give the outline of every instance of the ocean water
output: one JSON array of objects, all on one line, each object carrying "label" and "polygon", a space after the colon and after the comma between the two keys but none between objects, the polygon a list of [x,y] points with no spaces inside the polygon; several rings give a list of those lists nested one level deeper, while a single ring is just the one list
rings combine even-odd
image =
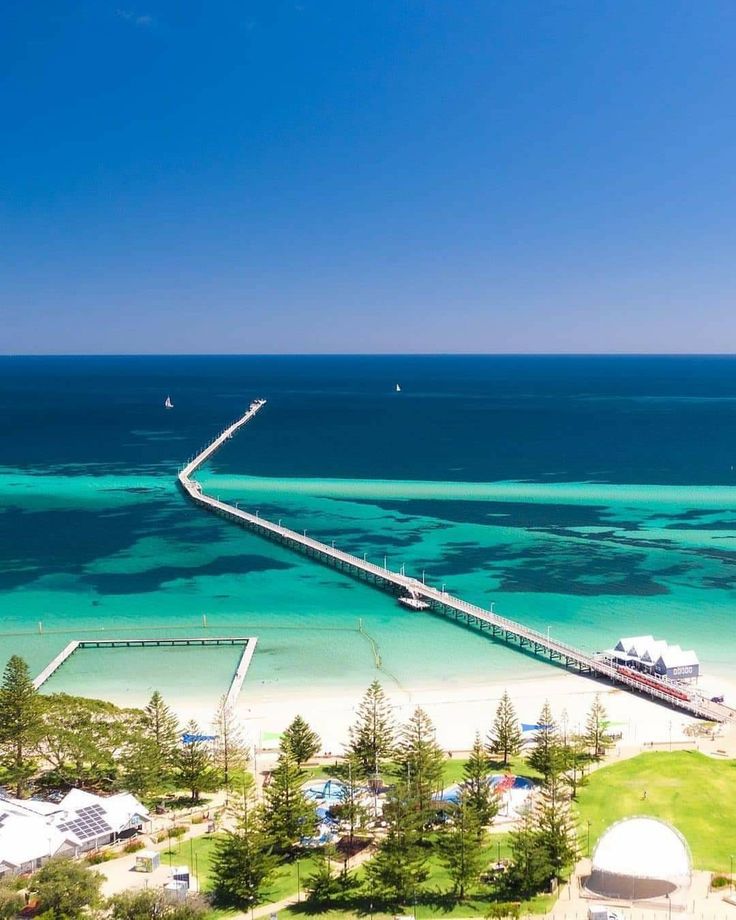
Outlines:
[{"label": "ocean water", "polygon": [[[547,672],[548,667],[448,621],[402,609],[392,598],[193,508],[174,486],[178,467],[259,395],[269,399],[266,408],[216,455],[199,477],[210,491],[349,550],[406,571],[588,649],[606,648],[622,634],[651,633],[697,650],[706,672],[728,676],[734,665],[733,615],[736,586],[736,358],[407,357],[142,357],[138,358],[0,358],[0,662],[19,651],[37,672],[71,639],[90,635],[257,634],[259,645],[243,690],[246,700],[310,689],[358,694],[376,676],[395,687],[454,687]],[[238,656],[229,651],[182,650],[153,657],[147,651],[77,653],[46,687],[141,702],[155,684],[174,696],[215,701],[226,690]],[[176,408],[162,408],[168,393]]]}]

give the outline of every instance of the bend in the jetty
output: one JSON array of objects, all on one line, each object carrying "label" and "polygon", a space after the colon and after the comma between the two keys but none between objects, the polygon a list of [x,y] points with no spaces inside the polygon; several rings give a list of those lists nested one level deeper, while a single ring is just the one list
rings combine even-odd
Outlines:
[{"label": "bend in the jetty", "polygon": [[440,613],[475,627],[506,644],[594,678],[600,679],[693,716],[717,722],[725,722],[736,717],[736,710],[706,698],[697,688],[641,674],[600,656],[593,655],[522,624],[470,603],[409,576],[378,565],[302,534],[208,495],[192,476],[219,448],[262,409],[267,400],[259,399],[251,403],[246,413],[225,429],[178,473],[179,485],[192,500],[202,507],[315,560],[398,595],[400,602],[411,609]]}]

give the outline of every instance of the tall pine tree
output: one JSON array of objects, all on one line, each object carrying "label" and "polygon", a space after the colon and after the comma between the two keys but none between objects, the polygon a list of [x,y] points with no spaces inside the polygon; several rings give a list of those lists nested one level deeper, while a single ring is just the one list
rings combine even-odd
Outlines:
[{"label": "tall pine tree", "polygon": [[287,754],[296,764],[299,768],[317,754],[321,746],[320,736],[313,730],[301,715],[297,715],[282,734],[280,746],[282,752]]},{"label": "tall pine tree", "polygon": [[227,801],[233,786],[242,787],[243,774],[247,766],[249,758],[247,749],[245,745],[241,729],[232,706],[228,705],[227,696],[223,695],[219,703],[214,722],[216,734],[214,754],[214,761],[221,775]]},{"label": "tall pine tree", "polygon": [[584,738],[593,758],[600,759],[605,753],[606,749],[610,747],[612,742],[608,734],[608,730],[610,726],[606,710],[598,694],[596,694],[586,720],[586,726]]},{"label": "tall pine tree", "polygon": [[368,811],[364,804],[364,788],[361,782],[360,763],[353,753],[348,753],[343,762],[334,768],[334,775],[340,780],[338,813],[341,822],[348,825],[350,842],[352,843],[356,828],[364,823],[368,815]]},{"label": "tall pine tree", "polygon": [[153,765],[156,771],[161,777],[163,785],[169,785],[175,768],[180,739],[180,730],[177,718],[164,700],[159,691],[154,691],[144,710],[142,726],[144,735],[149,741],[148,747],[153,759]]},{"label": "tall pine tree", "polygon": [[393,905],[406,904],[416,897],[429,874],[427,867],[427,854],[422,844],[419,812],[414,792],[402,781],[392,787],[382,815],[387,823],[387,832],[378,845],[376,856],[366,864],[366,873],[371,889],[383,900]]},{"label": "tall pine tree", "polygon": [[479,829],[491,824],[498,813],[498,799],[489,783],[490,763],[479,734],[477,732],[469,758],[463,768],[463,779],[461,785],[463,800],[467,806],[473,813]]},{"label": "tall pine tree", "polygon": [[497,708],[493,725],[488,735],[487,742],[487,749],[490,755],[496,757],[501,756],[504,767],[508,765],[509,757],[517,755],[521,751],[522,739],[519,722],[515,709],[506,689]]},{"label": "tall pine tree", "polygon": [[199,802],[201,793],[215,790],[221,786],[222,779],[215,765],[213,755],[208,741],[203,739],[199,725],[192,719],[187,725],[181,745],[176,754],[176,762],[179,781],[182,787],[188,789],[193,803]]},{"label": "tall pine tree", "polygon": [[271,775],[271,779],[265,790],[265,807],[264,820],[266,829],[273,842],[275,852],[283,854],[293,851],[302,837],[312,836],[316,826],[316,814],[313,803],[307,800],[301,788],[305,775],[287,753],[282,753]]},{"label": "tall pine tree", "polygon": [[570,806],[570,799],[562,779],[558,776],[552,774],[542,787],[535,808],[535,812],[538,841],[554,877],[560,879],[577,858],[577,836]]},{"label": "tall pine tree", "polygon": [[381,684],[377,681],[373,681],[367,690],[358,708],[356,721],[350,730],[349,750],[357,759],[363,777],[377,777],[382,761],[392,756],[396,737],[395,723],[392,710]]},{"label": "tall pine tree", "polygon": [[43,731],[42,710],[42,701],[33,684],[27,664],[21,657],[14,655],[7,662],[0,687],[0,765],[4,767],[7,782],[13,786],[16,797],[21,798],[27,793],[29,781],[33,777],[36,767],[33,753]]},{"label": "tall pine tree", "polygon": [[558,774],[562,767],[562,750],[557,727],[548,701],[546,700],[539,717],[539,723],[532,742],[532,748],[527,759],[529,764],[541,774],[546,781]]},{"label": "tall pine tree", "polygon": [[467,888],[478,882],[487,858],[482,849],[484,831],[478,820],[476,807],[470,803],[467,790],[462,789],[457,807],[453,811],[449,824],[445,826],[438,840],[438,847],[441,859],[453,883],[453,892],[460,901],[464,898]]},{"label": "tall pine tree", "polygon": [[542,890],[549,880],[553,872],[546,850],[542,845],[537,825],[537,816],[531,806],[527,806],[522,812],[518,821],[510,834],[511,865],[503,880],[508,895],[515,898],[530,898]]},{"label": "tall pine tree", "polygon": [[255,805],[252,795],[245,794],[241,807],[236,811],[237,821],[235,827],[216,839],[211,869],[214,899],[217,906],[235,908],[243,910],[253,907],[267,898],[269,885],[278,867],[278,860],[273,854],[270,840],[264,828],[262,811]]},{"label": "tall pine tree", "polygon": [[436,740],[436,733],[433,723],[425,711],[417,707],[401,731],[400,740],[395,756],[399,775],[404,783],[413,791],[423,820],[427,820],[432,813],[432,796],[442,788],[443,772],[445,756]]}]

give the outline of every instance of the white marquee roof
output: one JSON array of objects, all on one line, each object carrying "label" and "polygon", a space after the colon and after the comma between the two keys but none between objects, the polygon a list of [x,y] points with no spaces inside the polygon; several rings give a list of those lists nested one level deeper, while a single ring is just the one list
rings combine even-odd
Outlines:
[{"label": "white marquee roof", "polygon": [[634,817],[621,820],[610,827],[598,841],[592,856],[592,870],[637,878],[645,878],[678,881],[691,875],[691,860],[687,843],[679,832],[669,824],[651,817]]},{"label": "white marquee roof", "polygon": [[80,790],[72,789],[59,804],[30,799],[21,800],[0,796],[0,866],[18,868],[29,862],[52,855],[66,848],[75,849],[97,839],[127,830],[139,818],[146,818],[148,811],[133,795],[122,793],[108,797],[102,797]]}]

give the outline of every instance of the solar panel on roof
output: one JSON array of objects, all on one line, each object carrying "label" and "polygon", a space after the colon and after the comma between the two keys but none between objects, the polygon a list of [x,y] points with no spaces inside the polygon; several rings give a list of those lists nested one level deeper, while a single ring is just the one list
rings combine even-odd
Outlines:
[{"label": "solar panel on roof", "polygon": [[86,840],[113,832],[112,828],[105,819],[105,810],[97,804],[80,809],[73,820],[59,826],[59,830],[72,832],[79,840]]}]

